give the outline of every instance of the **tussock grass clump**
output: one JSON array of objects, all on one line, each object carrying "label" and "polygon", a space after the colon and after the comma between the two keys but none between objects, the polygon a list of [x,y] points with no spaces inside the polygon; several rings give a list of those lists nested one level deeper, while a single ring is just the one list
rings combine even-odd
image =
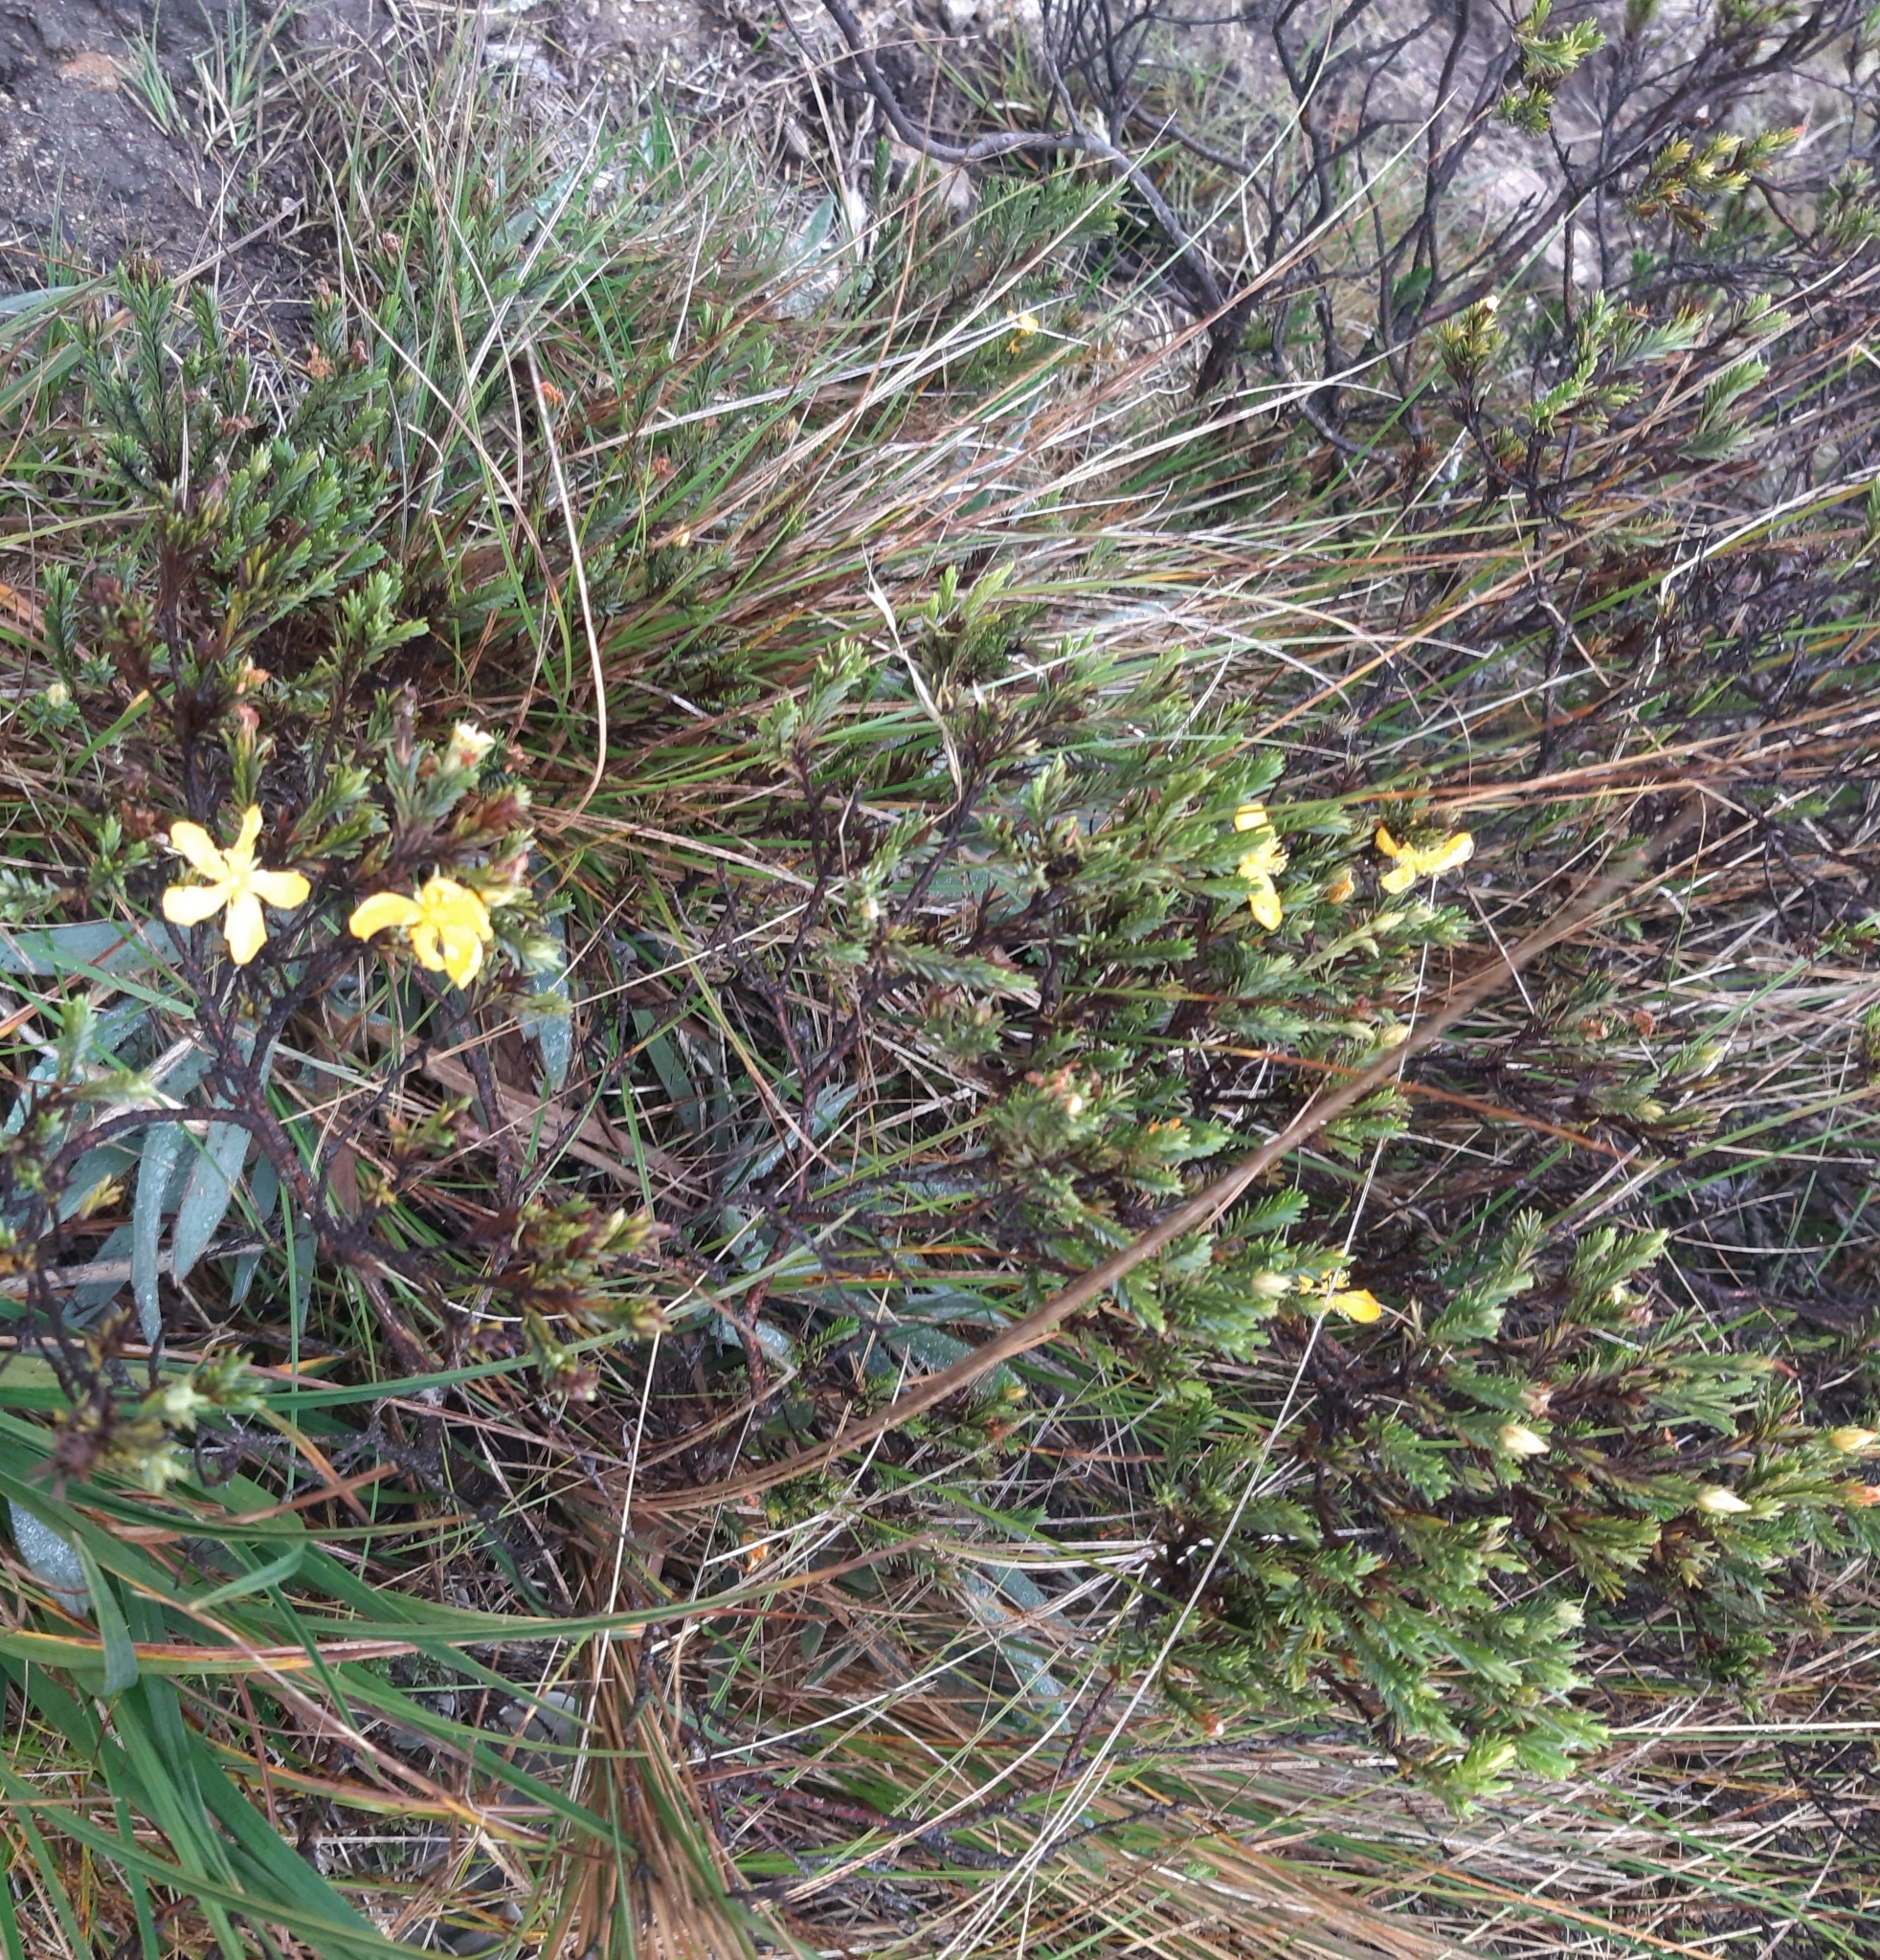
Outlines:
[{"label": "tussock grass clump", "polygon": [[[1838,1758],[1796,1762],[1860,1689],[1873,1397],[1863,1335],[1871,801],[1854,341],[1869,316],[1858,264],[1801,314],[1582,311],[1560,347],[1478,305],[1418,344],[1416,411],[1354,453],[1292,415],[1286,388],[1197,407],[1166,387],[1181,349],[1118,357],[1118,191],[1069,168],[1014,169],[961,229],[884,154],[861,237],[652,113],[581,155],[451,61],[347,131],[332,271],[302,346],[264,345],[142,264],[10,321],[6,438],[26,523],[9,534],[9,1121],[0,1170],[11,1317],[0,1481],[12,1509],[1,1929],[18,1951],[709,1953],[778,1948],[1433,1953],[1472,1912],[1495,1940],[1712,1938],[1774,1911],[1788,1867],[1719,1815],[1722,1771],[1669,1771],[1681,1721],[1756,1709],[1788,1753],[1755,1760],[1761,1800],[1830,1816]],[[1163,1244],[1157,1221],[1283,1130],[1298,1144]],[[1855,1951],[1865,1865],[1812,1900],[1824,1950]],[[1642,1805],[1708,1875],[1665,1877],[1637,1835]],[[1054,1322],[1053,1299],[1122,1254],[1112,1281]],[[1527,1898],[1543,1830],[1565,1904]],[[265,943],[235,923],[257,867]]]}]

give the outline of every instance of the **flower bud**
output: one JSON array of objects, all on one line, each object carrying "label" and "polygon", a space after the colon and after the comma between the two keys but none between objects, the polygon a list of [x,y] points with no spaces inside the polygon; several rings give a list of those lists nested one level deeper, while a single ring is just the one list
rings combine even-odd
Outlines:
[{"label": "flower bud", "polygon": [[48,707],[55,710],[60,710],[68,706],[71,701],[71,690],[64,681],[56,679],[48,684],[43,691],[43,700]]},{"label": "flower bud", "polygon": [[1851,1481],[1843,1486],[1842,1494],[1845,1502],[1852,1507],[1871,1507],[1880,1503],[1880,1485]]},{"label": "flower bud", "polygon": [[1854,1426],[1842,1426],[1828,1432],[1825,1439],[1831,1448],[1840,1453],[1857,1455],[1869,1453],[1880,1438],[1880,1434],[1870,1429]]},{"label": "flower bud", "polygon": [[1710,1516],[1737,1515],[1747,1513],[1752,1507],[1734,1491],[1724,1486],[1710,1486],[1700,1491],[1695,1500],[1695,1508]]},{"label": "flower bud", "polygon": [[1512,1456],[1523,1458],[1536,1457],[1549,1451],[1549,1444],[1545,1438],[1525,1424],[1511,1420],[1500,1427],[1496,1437],[1501,1448]]}]

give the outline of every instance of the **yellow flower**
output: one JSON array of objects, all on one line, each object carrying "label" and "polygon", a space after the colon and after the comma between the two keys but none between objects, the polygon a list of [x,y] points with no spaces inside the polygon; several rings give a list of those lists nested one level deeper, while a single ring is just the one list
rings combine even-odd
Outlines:
[{"label": "yellow flower", "polygon": [[1242,833],[1268,827],[1269,819],[1264,805],[1256,801],[1241,805],[1238,809],[1234,820],[1235,831]]},{"label": "yellow flower", "polygon": [[1034,336],[1040,331],[1040,323],[1036,314],[1026,310],[1014,317],[1013,323],[1015,343]]},{"label": "yellow flower", "polygon": [[1325,1302],[1328,1310],[1338,1313],[1351,1321],[1361,1324],[1375,1323],[1382,1316],[1382,1305],[1368,1289],[1358,1288],[1334,1291],[1327,1296]]},{"label": "yellow flower", "polygon": [[487,906],[477,893],[446,878],[434,874],[410,897],[387,891],[368,897],[354,910],[348,922],[350,933],[363,940],[388,927],[405,928],[415,959],[430,971],[443,970],[458,987],[467,986],[481,965],[484,948],[493,936]]},{"label": "yellow flower", "polygon": [[1341,870],[1325,891],[1324,896],[1328,902],[1336,905],[1342,905],[1350,900],[1354,893],[1354,881],[1352,872],[1347,868]]},{"label": "yellow flower", "polygon": [[256,864],[255,846],[263,821],[258,807],[251,806],[243,814],[235,841],[225,850],[217,847],[201,826],[186,821],[171,826],[168,843],[210,883],[171,885],[163,894],[162,912],[168,923],[187,926],[202,924],[219,912],[224,913],[223,932],[231,960],[239,967],[250,963],[266,940],[262,904],[288,910],[304,902],[311,887],[299,872],[262,870]]},{"label": "yellow flower", "polygon": [[[1266,930],[1273,930],[1281,924],[1283,912],[1274,879],[1287,865],[1287,854],[1276,836],[1270,833],[1252,849],[1242,856],[1237,866],[1237,875],[1249,884],[1249,905],[1257,922]],[[1245,828],[1236,816],[1237,828]]]},{"label": "yellow flower", "polygon": [[468,724],[458,723],[446,751],[446,765],[457,771],[466,771],[478,768],[494,746],[496,737]]},{"label": "yellow flower", "polygon": [[1526,1425],[1511,1420],[1500,1427],[1496,1436],[1501,1447],[1511,1455],[1524,1458],[1534,1457],[1547,1452],[1550,1445],[1540,1435]]},{"label": "yellow flower", "polygon": [[1751,1505],[1730,1489],[1722,1486],[1711,1486],[1700,1491],[1695,1500],[1696,1508],[1709,1515],[1717,1516],[1745,1514],[1751,1509]]},{"label": "yellow flower", "polygon": [[1840,1453],[1860,1455],[1869,1451],[1880,1437],[1874,1430],[1858,1427],[1849,1426],[1837,1428],[1827,1433],[1826,1440],[1831,1448]]},{"label": "yellow flower", "polygon": [[1401,893],[1421,877],[1432,876],[1465,863],[1473,855],[1473,836],[1467,832],[1456,832],[1430,845],[1421,846],[1399,843],[1380,825],[1374,839],[1380,854],[1396,860],[1395,867],[1380,879],[1384,891]]}]

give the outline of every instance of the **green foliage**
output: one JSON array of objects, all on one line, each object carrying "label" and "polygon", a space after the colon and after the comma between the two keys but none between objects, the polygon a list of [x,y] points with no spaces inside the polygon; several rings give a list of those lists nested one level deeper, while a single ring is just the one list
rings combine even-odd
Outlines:
[{"label": "green foliage", "polygon": [[[1656,152],[1632,201],[1632,211],[1643,219],[1665,217],[1689,236],[1700,239],[1715,222],[1699,200],[1742,192],[1776,155],[1795,143],[1803,131],[1799,126],[1746,135],[1718,131],[1697,138],[1679,134]],[[1848,228],[1846,215],[1829,215],[1829,236]],[[1846,192],[1835,209],[1837,213],[1854,209]]]},{"label": "green foliage", "polygon": [[1172,1690],[1200,1709],[1225,1696],[1309,1710],[1326,1699],[1351,1707],[1456,1804],[1488,1795],[1512,1769],[1562,1776],[1571,1754],[1600,1741],[1600,1724],[1571,1707],[1589,1636],[1671,1612],[1721,1674],[1731,1674],[1754,1629],[1779,1624],[1786,1609],[1773,1576],[1806,1546],[1844,1557],[1874,1548],[1864,1512],[1847,1510],[1842,1463],[1831,1442],[1810,1436],[1763,1357],[1706,1348],[1703,1322],[1667,1309],[1648,1285],[1664,1235],[1601,1229],[1581,1238],[1566,1262],[1547,1256],[1542,1219],[1528,1214],[1499,1241],[1454,1268],[1430,1274],[1394,1326],[1355,1338],[1290,1323],[1286,1345],[1312,1384],[1306,1423],[1284,1448],[1215,1400],[1172,1434],[1161,1489],[1166,1547],[1153,1584],[1163,1613],[1144,1624],[1144,1653],[1162,1653]]},{"label": "green foliage", "polygon": [[1510,125],[1530,136],[1545,136],[1551,128],[1555,94],[1587,58],[1604,46],[1604,33],[1590,19],[1574,22],[1555,35],[1544,33],[1552,11],[1551,0],[1535,0],[1528,15],[1513,25],[1514,57],[1510,80],[1498,103],[1497,114]]}]

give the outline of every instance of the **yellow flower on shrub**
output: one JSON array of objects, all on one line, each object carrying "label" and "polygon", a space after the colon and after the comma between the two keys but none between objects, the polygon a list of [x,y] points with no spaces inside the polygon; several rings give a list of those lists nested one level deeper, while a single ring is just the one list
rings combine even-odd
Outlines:
[{"label": "yellow flower on shrub", "polygon": [[1421,877],[1431,876],[1453,868],[1468,860],[1475,849],[1471,833],[1456,832],[1432,844],[1421,846],[1398,842],[1384,826],[1378,826],[1374,841],[1380,854],[1395,860],[1394,868],[1383,876],[1380,881],[1385,892],[1401,893]]},{"label": "yellow flower on shrub", "polygon": [[1282,922],[1283,912],[1274,878],[1287,867],[1287,856],[1270,827],[1270,821],[1263,805],[1256,802],[1242,805],[1237,810],[1234,821],[1237,833],[1265,830],[1267,834],[1240,858],[1236,874],[1249,884],[1249,905],[1255,920],[1266,930],[1274,930]]},{"label": "yellow flower on shrub", "polygon": [[1299,1274],[1295,1282],[1300,1294],[1315,1296],[1325,1310],[1336,1313],[1358,1324],[1372,1324],[1379,1319],[1383,1311],[1382,1305],[1369,1289],[1346,1287],[1343,1283],[1346,1275],[1341,1271],[1327,1278],[1316,1278],[1309,1273]]},{"label": "yellow flower on shrub", "polygon": [[170,827],[169,845],[209,883],[170,885],[162,896],[162,914],[170,924],[187,926],[202,924],[222,912],[223,933],[231,960],[239,967],[249,963],[266,941],[263,904],[289,910],[305,902],[310,890],[308,880],[297,872],[265,870],[256,863],[255,847],[263,822],[259,807],[250,806],[243,814],[235,841],[225,849],[216,846],[202,826],[185,820]]},{"label": "yellow flower on shrub", "polygon": [[415,958],[428,970],[445,972],[458,987],[466,987],[480,969],[493,931],[486,903],[475,891],[442,876],[433,875],[410,897],[388,891],[369,896],[354,909],[347,924],[352,934],[363,941],[387,928],[403,928]]}]

